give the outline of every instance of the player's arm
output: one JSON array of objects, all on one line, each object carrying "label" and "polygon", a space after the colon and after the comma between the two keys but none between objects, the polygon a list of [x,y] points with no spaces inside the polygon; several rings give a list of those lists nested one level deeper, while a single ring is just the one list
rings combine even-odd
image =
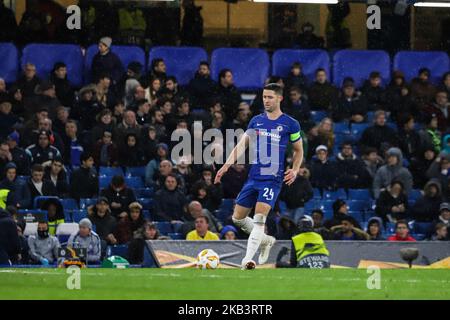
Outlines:
[{"label": "player's arm", "polygon": [[301,139],[298,139],[292,144],[293,148],[293,164],[291,169],[286,170],[284,180],[285,181],[287,185],[291,185],[295,180],[299,172],[301,164],[302,164],[304,151],[303,150],[303,144]]},{"label": "player's arm", "polygon": [[224,164],[221,168],[217,173],[215,177],[214,184],[220,183],[220,181],[223,175],[228,171],[229,167],[235,163],[245,152],[248,146],[249,142],[249,137],[245,132],[238,143],[232,151]]}]

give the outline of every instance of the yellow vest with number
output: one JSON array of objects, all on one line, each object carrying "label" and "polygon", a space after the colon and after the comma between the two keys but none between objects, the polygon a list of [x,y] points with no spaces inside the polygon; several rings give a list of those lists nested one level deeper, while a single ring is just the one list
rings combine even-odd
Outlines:
[{"label": "yellow vest with number", "polygon": [[305,232],[295,236],[292,239],[296,253],[297,261],[308,255],[315,254],[323,254],[329,257],[329,252],[326,247],[323,239],[320,234],[313,232]]}]

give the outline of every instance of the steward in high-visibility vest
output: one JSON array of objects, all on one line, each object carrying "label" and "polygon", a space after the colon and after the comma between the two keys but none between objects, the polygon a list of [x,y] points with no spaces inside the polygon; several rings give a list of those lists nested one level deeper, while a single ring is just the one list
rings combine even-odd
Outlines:
[{"label": "steward in high-visibility vest", "polygon": [[[327,249],[323,239],[321,235],[313,231],[313,222],[312,218],[308,216],[305,216],[299,220],[298,225],[299,233],[292,237],[292,242],[290,264],[279,261],[277,263],[277,267],[304,268],[330,268],[329,252]],[[280,258],[276,259],[280,261]]]},{"label": "steward in high-visibility vest", "polygon": [[10,190],[8,189],[0,189],[0,208],[2,209],[6,209],[8,201],[8,196],[10,192]]}]

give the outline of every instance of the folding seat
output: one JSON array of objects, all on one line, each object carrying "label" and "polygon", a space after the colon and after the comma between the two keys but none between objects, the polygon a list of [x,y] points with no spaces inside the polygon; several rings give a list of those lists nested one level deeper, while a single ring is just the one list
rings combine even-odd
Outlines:
[{"label": "folding seat", "polygon": [[126,176],[141,177],[145,177],[145,172],[146,166],[141,166],[139,167],[127,167],[125,173],[126,171]]},{"label": "folding seat", "polygon": [[380,50],[340,50],[335,53],[333,57],[333,83],[337,86],[341,88],[344,78],[351,77],[354,79],[356,87],[359,87],[363,85],[365,80],[368,79],[371,72],[376,71],[380,72],[382,79],[382,84],[385,85],[389,83],[391,74],[390,65],[390,58],[387,52]]},{"label": "folding seat", "polygon": [[183,234],[181,233],[168,233],[168,236],[173,240],[184,240]]},{"label": "folding seat", "polygon": [[105,176],[99,176],[99,188],[100,190],[108,187],[112,180],[113,176],[109,176],[103,175]]},{"label": "folding seat", "polygon": [[359,212],[363,212],[368,209],[370,205],[371,204],[366,201],[360,200],[348,200],[347,203],[348,208],[349,206],[349,211]]},{"label": "folding seat", "polygon": [[320,189],[318,188],[313,188],[313,199],[318,200],[322,199],[322,194]]},{"label": "folding seat", "polygon": [[349,123],[345,122],[335,122],[333,126],[335,135],[336,134],[346,134],[350,133],[350,128]]},{"label": "folding seat", "polygon": [[152,60],[156,58],[160,58],[164,59],[167,69],[167,74],[176,77],[179,84],[183,86],[188,84],[195,74],[201,61],[207,61],[208,57],[207,53],[203,48],[197,47],[172,47],[161,46],[157,47],[154,47],[150,50],[148,62],[148,70],[150,70]]},{"label": "folding seat", "polygon": [[135,188],[134,191],[136,198],[152,198],[154,194],[154,189],[152,188],[147,187],[145,188]]},{"label": "folding seat", "polygon": [[228,212],[232,212],[234,207],[235,199],[222,199],[221,205],[219,207],[220,210],[223,210]]},{"label": "folding seat", "polygon": [[232,70],[235,84],[237,87],[244,91],[254,91],[263,87],[265,81],[268,77],[270,64],[269,57],[265,50],[252,48],[220,48],[213,51],[211,58],[211,70],[212,78],[217,81],[221,70],[227,68]]},{"label": "folding seat", "polygon": [[372,197],[369,190],[367,189],[349,189],[348,192],[348,199],[351,200],[360,200],[365,201],[372,200]]},{"label": "folding seat", "polygon": [[319,122],[326,117],[327,117],[327,112],[325,111],[311,111],[311,117],[314,122]]},{"label": "folding seat", "polygon": [[138,202],[143,206],[143,209],[151,211],[153,206],[153,200],[149,198],[138,198],[137,201]]},{"label": "folding seat", "polygon": [[325,50],[315,49],[310,50],[288,49],[281,49],[275,51],[272,57],[272,74],[281,77],[286,77],[290,72],[292,64],[299,61],[302,65],[302,71],[310,81],[313,81],[315,77],[315,71],[319,68],[323,68],[329,76],[330,72],[329,67],[330,66],[329,55]]},{"label": "folding seat", "polygon": [[141,177],[125,177],[125,182],[128,187],[135,189],[139,188],[143,188],[144,187],[144,183]]},{"label": "folding seat", "polygon": [[70,198],[66,198],[64,199],[60,199],[61,202],[64,209],[64,211],[70,210],[74,210],[78,209],[78,205],[75,199]]},{"label": "folding seat", "polygon": [[87,209],[89,206],[94,205],[96,204],[97,200],[97,198],[81,198],[80,201],[80,209]]},{"label": "folding seat", "polygon": [[79,231],[79,227],[78,223],[61,223],[63,224],[59,224],[56,231],[56,235],[61,244],[66,243],[71,235]]},{"label": "folding seat", "polygon": [[422,197],[422,193],[420,189],[412,189],[408,195],[408,200],[411,201],[415,202],[418,199]]},{"label": "folding seat", "polygon": [[358,140],[361,138],[364,131],[365,130],[371,125],[367,123],[353,123],[351,126],[351,133],[354,137],[357,141]]},{"label": "folding seat", "polygon": [[4,79],[6,83],[12,83],[16,81],[18,76],[19,70],[19,56],[17,48],[11,43],[0,43],[0,77]]},{"label": "folding seat", "polygon": [[110,176],[119,175],[123,176],[124,174],[122,168],[118,167],[104,167],[102,165],[99,169],[99,175],[102,176]]},{"label": "folding seat", "polygon": [[88,217],[87,212],[86,210],[73,210],[72,213],[72,220],[74,223],[78,223],[83,219]]},{"label": "folding seat", "polygon": [[160,222],[155,222],[155,224],[157,228],[162,235],[168,235],[168,234],[173,232],[171,223],[170,222],[162,221]]},{"label": "folding seat", "polygon": [[52,200],[60,201],[60,199],[58,197],[54,196],[38,196],[34,198],[33,204],[33,208],[38,209],[40,209],[43,203],[46,201],[51,199]]},{"label": "folding seat", "polygon": [[399,70],[403,72],[405,78],[408,82],[418,76],[418,70],[425,67],[430,70],[431,75],[430,80],[437,85],[440,82],[442,75],[450,69],[450,64],[448,55],[442,51],[400,51],[394,56],[393,63],[393,70]]},{"label": "folding seat", "polygon": [[53,67],[56,62],[64,62],[67,66],[67,76],[72,85],[76,87],[81,87],[83,84],[83,70],[84,58],[80,46],[69,44],[28,44],[22,51],[21,63],[22,67],[27,63],[32,63],[36,65],[37,75],[42,78],[48,79]]},{"label": "folding seat", "polygon": [[344,189],[339,189],[335,191],[324,191],[322,196],[323,200],[332,200],[334,201],[338,199],[347,199],[347,194]]},{"label": "folding seat", "polygon": [[114,256],[119,256],[126,259],[128,256],[128,245],[126,244],[123,244],[119,245],[111,245],[107,247],[107,257]]},{"label": "folding seat", "polygon": [[421,222],[415,222],[414,225],[414,233],[417,234],[431,235],[433,232],[433,223]]}]

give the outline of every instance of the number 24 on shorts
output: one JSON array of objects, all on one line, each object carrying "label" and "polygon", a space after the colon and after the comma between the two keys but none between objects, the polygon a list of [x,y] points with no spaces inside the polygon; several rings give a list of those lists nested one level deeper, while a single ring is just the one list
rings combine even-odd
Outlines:
[{"label": "number 24 on shorts", "polygon": [[273,199],[274,195],[273,189],[271,188],[264,188],[264,190],[263,197],[267,200],[269,201]]}]

